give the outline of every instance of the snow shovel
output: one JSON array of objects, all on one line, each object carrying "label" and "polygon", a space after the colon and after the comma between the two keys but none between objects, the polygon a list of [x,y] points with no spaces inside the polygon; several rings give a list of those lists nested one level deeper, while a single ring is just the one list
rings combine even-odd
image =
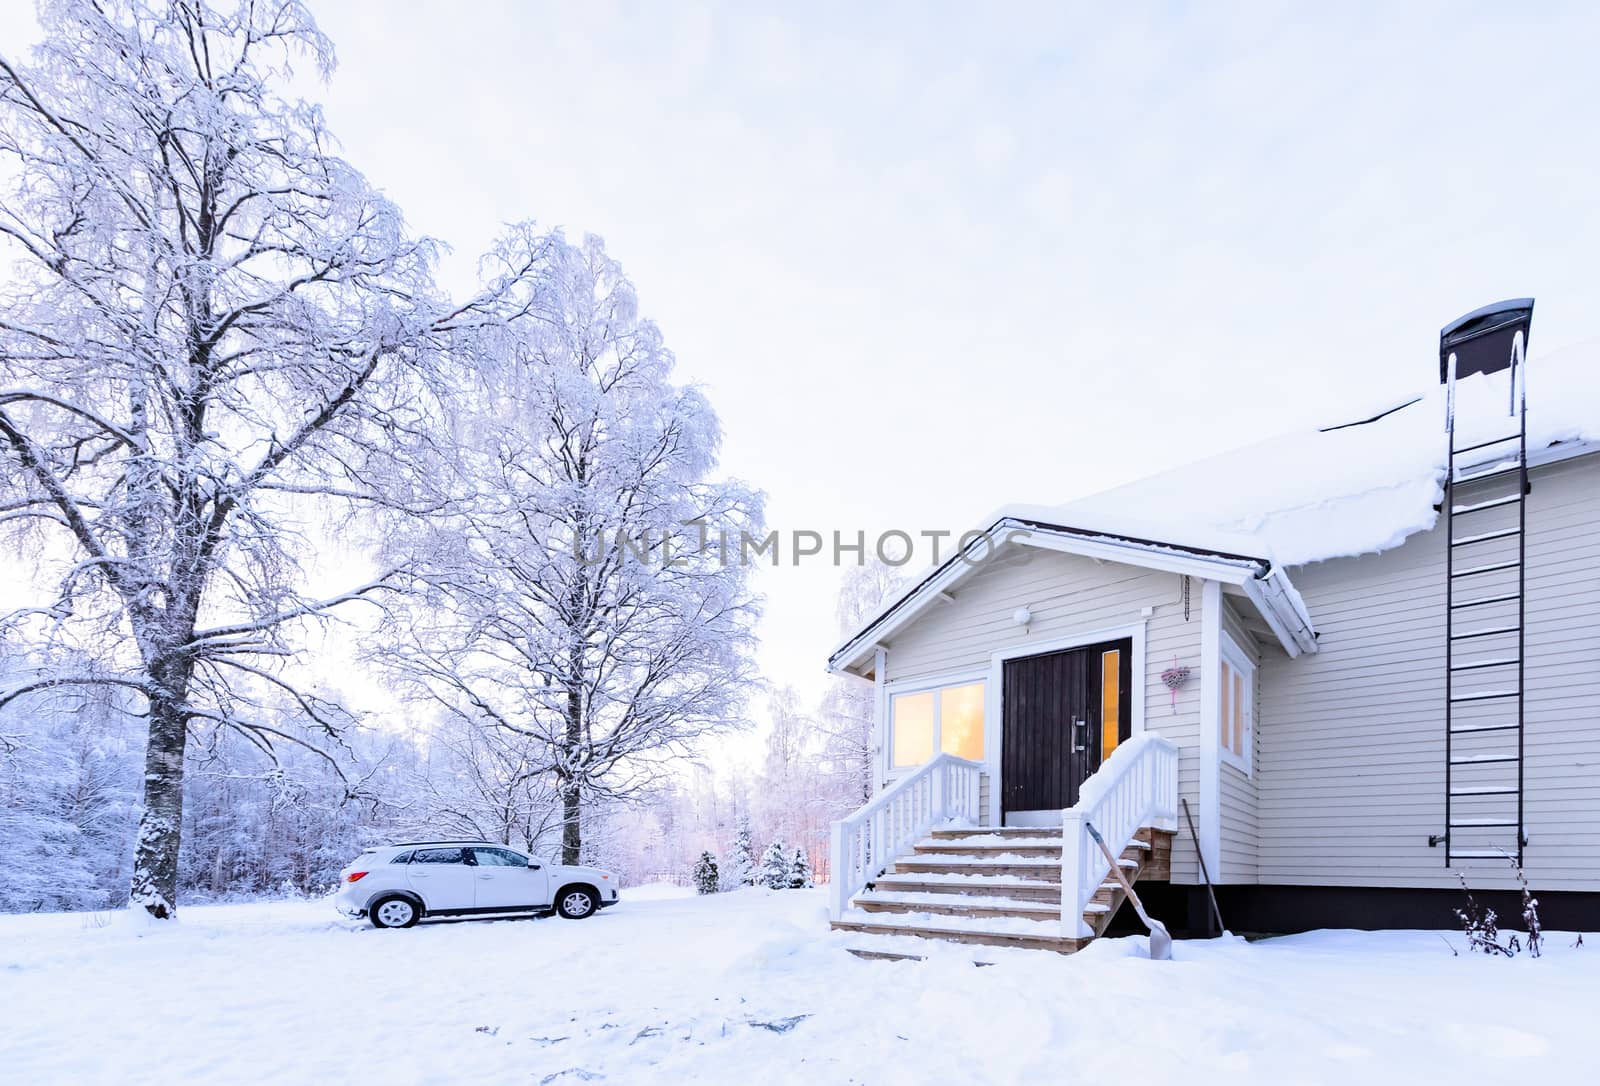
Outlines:
[{"label": "snow shovel", "polygon": [[1152,919],[1146,912],[1132,886],[1123,872],[1118,858],[1113,854],[1100,834],[1091,823],[1085,821],[1084,825],[1109,862],[1111,870],[1135,909],[1136,913],[1149,929],[1149,949],[1151,961],[1171,960],[1172,938],[1162,922]]}]

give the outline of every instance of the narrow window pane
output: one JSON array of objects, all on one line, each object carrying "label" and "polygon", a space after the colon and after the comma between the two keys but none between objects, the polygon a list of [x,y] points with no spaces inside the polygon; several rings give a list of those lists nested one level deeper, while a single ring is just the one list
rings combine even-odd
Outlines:
[{"label": "narrow window pane", "polygon": [[1102,714],[1101,728],[1102,744],[1102,758],[1109,757],[1119,743],[1120,717],[1120,649],[1103,652],[1101,686]]},{"label": "narrow window pane", "polygon": [[1229,747],[1231,711],[1232,667],[1224,660],[1221,664],[1221,705],[1219,715],[1219,742],[1224,747]]},{"label": "narrow window pane", "polygon": [[1242,674],[1235,672],[1233,682],[1233,751],[1242,757],[1247,756],[1244,740],[1244,720],[1245,692]]},{"label": "narrow window pane", "polygon": [[930,691],[916,694],[897,695],[892,700],[892,766],[896,768],[921,765],[933,756],[934,693]]},{"label": "narrow window pane", "polygon": [[984,683],[977,683],[944,689],[940,694],[939,725],[941,750],[969,760],[982,761],[984,754]]}]

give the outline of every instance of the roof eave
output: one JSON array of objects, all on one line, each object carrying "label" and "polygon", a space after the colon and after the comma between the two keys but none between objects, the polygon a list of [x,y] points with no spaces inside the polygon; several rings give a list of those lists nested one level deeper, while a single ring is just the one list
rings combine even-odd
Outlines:
[{"label": "roof eave", "polygon": [[[1293,604],[1294,591],[1282,592],[1288,578],[1267,559],[1242,554],[1204,550],[1191,546],[1120,536],[1032,519],[1006,516],[992,522],[985,534],[1001,540],[1000,545],[1025,545],[1241,585],[1291,656],[1316,650],[1308,616]],[[918,614],[945,590],[982,565],[961,553],[930,573],[845,641],[829,656],[828,669],[831,673],[855,671],[872,656],[873,649]],[[1283,578],[1277,588],[1258,587],[1274,577]]]},{"label": "roof eave", "polygon": [[1285,651],[1291,658],[1304,654],[1313,654],[1318,650],[1317,634],[1286,573],[1274,567],[1267,575],[1244,582],[1242,586],[1246,594],[1271,629]]}]

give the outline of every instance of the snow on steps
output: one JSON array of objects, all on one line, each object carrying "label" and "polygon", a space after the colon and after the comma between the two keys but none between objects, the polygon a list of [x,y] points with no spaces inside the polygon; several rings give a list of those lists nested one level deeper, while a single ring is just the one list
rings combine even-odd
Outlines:
[{"label": "snow on steps", "polygon": [[991,849],[995,854],[1026,858],[1054,857],[1058,863],[1063,848],[1059,839],[1053,841],[1043,838],[1010,839],[992,844],[976,839],[957,841],[928,841],[920,842],[914,846],[913,853],[920,856],[968,855],[979,849],[986,855]]},{"label": "snow on steps", "polygon": [[868,893],[886,890],[891,892],[924,893],[947,895],[1002,896],[1011,899],[1052,902],[1059,908],[1061,883],[978,874],[886,874],[875,879]]},{"label": "snow on steps", "polygon": [[1010,876],[1038,881],[1059,883],[1061,879],[1061,860],[1032,859],[1009,856],[986,857],[979,855],[967,855],[924,857],[914,855],[895,860],[888,868],[890,874],[981,874]]},{"label": "snow on steps", "polygon": [[853,908],[834,924],[835,929],[870,935],[911,935],[921,938],[991,946],[1054,950],[1063,953],[1070,953],[1080,948],[1086,941],[1062,936],[1059,919],[1040,920],[1017,917],[948,915],[929,913],[875,914]]},{"label": "snow on steps", "polygon": [[1031,900],[986,896],[966,896],[930,893],[902,893],[874,892],[857,896],[855,900],[856,909],[873,914],[908,914],[912,913],[978,917],[1011,917],[1060,924],[1060,900]]},{"label": "snow on steps", "polygon": [[[894,959],[926,957],[925,949],[936,941],[1072,953],[1090,940],[1061,935],[1060,835],[1042,829],[970,830],[935,830],[868,885],[834,927],[858,937],[848,949],[861,957]],[[1144,830],[1124,849],[1118,864],[1130,878],[1167,878],[1171,835]],[[1109,875],[1083,912],[1092,931],[1103,932],[1124,896],[1119,884]]]}]

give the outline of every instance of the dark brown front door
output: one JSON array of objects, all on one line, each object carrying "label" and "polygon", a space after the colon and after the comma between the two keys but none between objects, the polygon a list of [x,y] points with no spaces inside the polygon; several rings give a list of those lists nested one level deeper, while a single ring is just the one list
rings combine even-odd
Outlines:
[{"label": "dark brown front door", "polygon": [[1003,665],[1001,786],[1003,812],[1060,810],[1076,803],[1080,785],[1130,731],[1131,641],[1122,640],[1010,660]]}]

